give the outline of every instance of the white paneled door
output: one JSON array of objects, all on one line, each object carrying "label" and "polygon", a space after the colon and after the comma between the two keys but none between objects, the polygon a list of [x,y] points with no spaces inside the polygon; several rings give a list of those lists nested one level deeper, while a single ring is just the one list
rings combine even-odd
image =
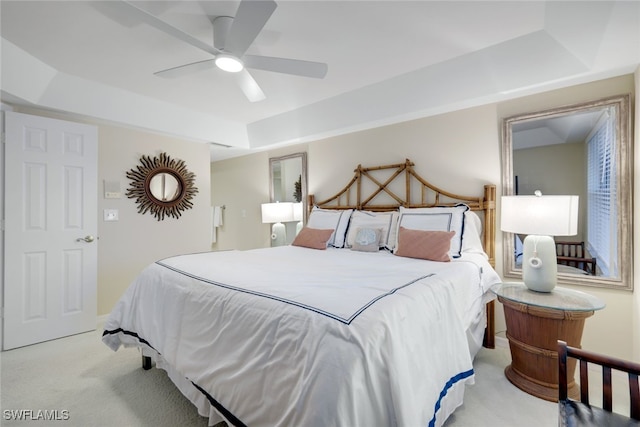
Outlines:
[{"label": "white paneled door", "polygon": [[9,349],[96,329],[97,300],[97,129],[93,126],[10,112],[5,112],[5,229],[4,326],[3,349]]}]

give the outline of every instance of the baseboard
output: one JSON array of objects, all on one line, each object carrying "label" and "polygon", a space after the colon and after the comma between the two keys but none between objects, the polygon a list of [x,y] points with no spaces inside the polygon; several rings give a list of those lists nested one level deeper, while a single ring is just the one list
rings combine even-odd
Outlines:
[{"label": "baseboard", "polygon": [[97,324],[97,328],[101,328],[104,324],[110,315],[107,314],[105,315],[98,316],[96,320]]}]

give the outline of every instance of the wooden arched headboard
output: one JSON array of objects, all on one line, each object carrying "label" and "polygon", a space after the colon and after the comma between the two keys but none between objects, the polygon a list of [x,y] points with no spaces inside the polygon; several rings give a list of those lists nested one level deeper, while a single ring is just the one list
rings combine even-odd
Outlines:
[{"label": "wooden arched headboard", "polygon": [[[345,187],[332,197],[317,202],[313,194],[308,197],[308,212],[315,206],[325,209],[353,209],[375,211],[387,211],[396,210],[401,206],[409,208],[444,206],[454,206],[461,203],[468,205],[471,210],[482,213],[483,223],[483,246],[491,265],[495,268],[496,200],[496,185],[486,184],[482,195],[472,196],[464,196],[443,190],[427,181],[415,172],[413,162],[406,158],[404,163],[370,167],[357,166],[353,177]],[[490,301],[487,305],[487,325],[484,342],[485,347],[495,348],[494,301]],[[384,199],[384,202],[376,203],[378,199]],[[379,174],[385,175],[382,179]]]}]

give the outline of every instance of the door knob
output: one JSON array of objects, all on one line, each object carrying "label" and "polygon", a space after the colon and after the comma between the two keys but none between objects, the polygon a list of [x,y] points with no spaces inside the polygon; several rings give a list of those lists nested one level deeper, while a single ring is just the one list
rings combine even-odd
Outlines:
[{"label": "door knob", "polygon": [[75,240],[78,242],[83,241],[89,243],[94,241],[95,240],[94,236],[90,235],[88,235],[83,238],[79,238]]}]

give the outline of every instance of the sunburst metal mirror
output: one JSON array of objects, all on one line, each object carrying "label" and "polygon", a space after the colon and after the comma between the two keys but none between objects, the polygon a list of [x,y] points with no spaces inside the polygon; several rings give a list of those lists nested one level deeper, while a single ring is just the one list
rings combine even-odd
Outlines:
[{"label": "sunburst metal mirror", "polygon": [[155,216],[158,221],[163,220],[167,217],[173,217],[177,219],[181,216],[182,212],[193,207],[191,200],[198,191],[194,184],[195,174],[187,170],[184,160],[171,159],[167,153],[163,152],[158,156],[154,157],[143,155],[140,160],[141,165],[127,172],[126,176],[132,181],[126,193],[127,197],[134,199],[138,206],[138,212],[142,214],[149,212]]}]

